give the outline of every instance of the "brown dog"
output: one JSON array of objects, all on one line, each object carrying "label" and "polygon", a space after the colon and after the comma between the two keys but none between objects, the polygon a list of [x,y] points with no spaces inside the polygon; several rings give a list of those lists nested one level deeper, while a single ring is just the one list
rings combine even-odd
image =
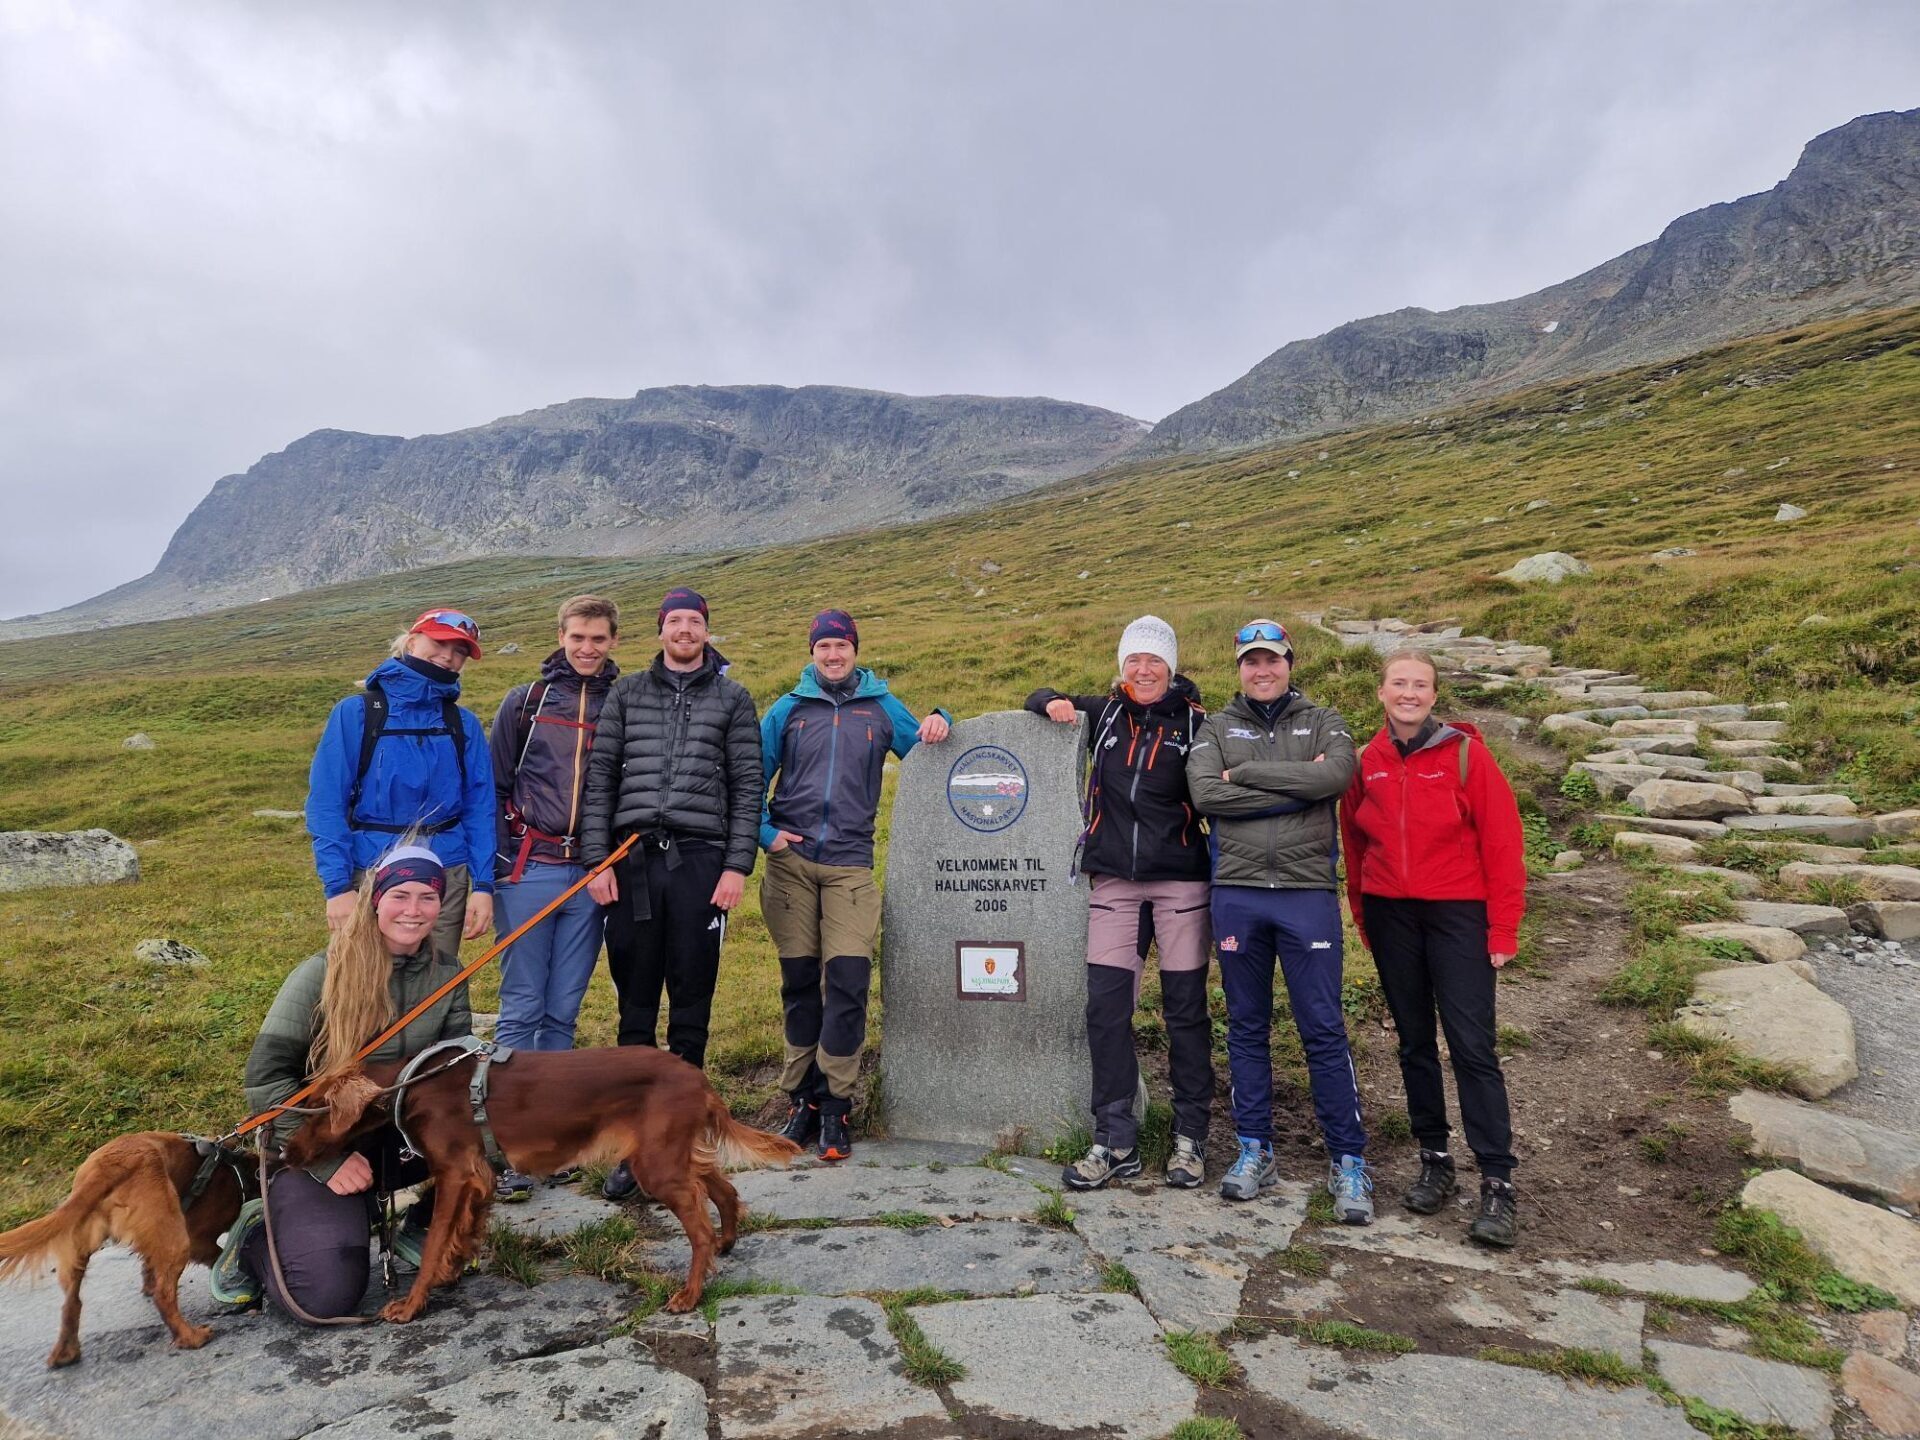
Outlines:
[{"label": "brown dog", "polygon": [[[591,1160],[625,1160],[646,1192],[675,1215],[690,1241],[692,1257],[686,1284],[669,1299],[667,1309],[683,1313],[698,1304],[717,1244],[706,1203],[711,1199],[721,1218],[717,1252],[729,1253],[737,1236],[742,1203],[720,1168],[753,1168],[786,1161],[801,1152],[793,1142],[735,1121],[700,1069],[647,1045],[618,1048],[514,1053],[509,1062],[491,1066],[486,1106],[492,1131],[514,1169],[539,1175]],[[467,1096],[474,1060],[468,1059],[412,1082],[405,1093],[405,1125],[430,1166],[437,1197],[418,1277],[408,1295],[383,1307],[382,1318],[402,1324],[422,1312],[430,1288],[455,1281],[485,1235],[495,1182]],[[312,1099],[329,1107],[293,1134],[284,1151],[287,1163],[301,1167],[343,1148],[349,1139],[390,1120],[390,1099],[380,1093],[402,1068],[396,1062],[350,1071],[323,1086]]]},{"label": "brown dog", "polygon": [[65,1297],[57,1341],[46,1362],[51,1369],[71,1364],[82,1358],[78,1335],[82,1284],[91,1256],[110,1239],[124,1244],[143,1259],[144,1288],[181,1349],[199,1349],[211,1336],[210,1328],[189,1323],[178,1308],[178,1280],[188,1261],[210,1266],[220,1253],[219,1237],[234,1222],[251,1186],[231,1164],[220,1164],[202,1194],[183,1211],[183,1200],[202,1162],[191,1140],[176,1133],[146,1132],[119,1137],[93,1152],[78,1168],[69,1198],[46,1216],[0,1235],[0,1279],[54,1260]]}]

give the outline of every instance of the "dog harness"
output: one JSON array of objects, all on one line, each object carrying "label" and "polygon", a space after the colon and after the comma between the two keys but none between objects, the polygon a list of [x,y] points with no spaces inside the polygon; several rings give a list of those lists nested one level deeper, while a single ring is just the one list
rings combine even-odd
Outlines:
[{"label": "dog harness", "polygon": [[182,1212],[190,1209],[205,1192],[223,1162],[233,1170],[243,1198],[247,1191],[247,1177],[241,1168],[239,1155],[209,1138],[191,1135],[180,1136],[191,1143],[200,1158],[200,1164],[187,1190],[181,1198]]},{"label": "dog harness", "polygon": [[424,1158],[424,1154],[415,1143],[406,1127],[404,1105],[407,1087],[421,1077],[420,1072],[429,1058],[444,1052],[456,1052],[436,1067],[435,1073],[458,1064],[468,1053],[477,1056],[468,1085],[468,1098],[472,1120],[480,1134],[488,1163],[497,1171],[508,1169],[508,1161],[491,1128],[486,1106],[489,1070],[493,1064],[506,1064],[515,1053],[513,1048],[470,1036],[438,1042],[415,1055],[403,1069],[392,1088],[392,1111],[395,1125],[404,1143],[403,1158]]}]

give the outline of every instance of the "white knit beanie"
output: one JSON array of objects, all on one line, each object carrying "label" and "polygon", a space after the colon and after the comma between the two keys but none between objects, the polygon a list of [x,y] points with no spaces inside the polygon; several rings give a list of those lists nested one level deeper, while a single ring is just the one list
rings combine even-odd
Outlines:
[{"label": "white knit beanie", "polygon": [[1123,671],[1128,655],[1143,653],[1157,656],[1165,662],[1170,672],[1177,671],[1178,646],[1174,630],[1167,622],[1156,616],[1149,614],[1138,618],[1126,627],[1119,642],[1118,653],[1118,666]]}]

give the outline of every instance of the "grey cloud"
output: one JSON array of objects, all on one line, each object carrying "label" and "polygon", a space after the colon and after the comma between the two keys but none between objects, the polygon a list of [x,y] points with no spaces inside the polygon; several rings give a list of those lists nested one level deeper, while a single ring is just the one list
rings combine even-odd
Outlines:
[{"label": "grey cloud", "polygon": [[68,603],[144,572],[211,481],[321,425],[407,434],[454,428],[566,398],[678,382],[832,382],[906,391],[1050,394],[1154,418],[1229,381],[1284,342],[1381,309],[1501,299],[1561,279],[1645,240],[1681,211],[1773,184],[1810,136],[1865,111],[1913,105],[1920,13],[1906,4],[1281,7],[1249,4],[246,5],[0,3],[0,482],[10,513],[0,544],[0,615]]}]

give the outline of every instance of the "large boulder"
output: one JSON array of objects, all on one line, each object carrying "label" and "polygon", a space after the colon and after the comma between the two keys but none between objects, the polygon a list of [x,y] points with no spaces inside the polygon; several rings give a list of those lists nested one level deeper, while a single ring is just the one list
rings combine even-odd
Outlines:
[{"label": "large boulder", "polygon": [[1647,855],[1664,862],[1675,863],[1697,860],[1700,852],[1696,843],[1683,837],[1621,830],[1613,835],[1611,845],[1616,856],[1637,853]]},{"label": "large boulder", "polygon": [[1583,576],[1591,573],[1591,567],[1572,555],[1564,552],[1546,552],[1526,558],[1495,577],[1518,583],[1559,583],[1570,576]]},{"label": "large boulder", "polygon": [[1773,1212],[1786,1224],[1800,1231],[1804,1239],[1836,1268],[1853,1279],[1887,1289],[1908,1306],[1920,1305],[1920,1227],[1879,1207],[1843,1196],[1791,1170],[1772,1170],[1750,1180],[1741,1194],[1744,1205]]},{"label": "large boulder", "polygon": [[1752,1130],[1755,1152],[1788,1162],[1810,1177],[1846,1188],[1878,1194],[1890,1202],[1909,1207],[1920,1206],[1920,1137],[1887,1129],[1859,1119],[1782,1096],[1747,1089],[1730,1101],[1731,1114]]},{"label": "large boulder", "polygon": [[1744,792],[1733,787],[1705,782],[1665,780],[1652,780],[1636,786],[1627,796],[1628,803],[1650,816],[1665,818],[1720,819],[1724,817],[1745,815],[1752,810],[1752,802]]},{"label": "large boulder", "polygon": [[1920,939],[1920,902],[1871,900],[1857,903],[1846,908],[1846,914],[1854,929],[1869,935],[1889,940],[1904,941]]},{"label": "large boulder", "polygon": [[1891,901],[1920,901],[1920,868],[1905,865],[1839,864],[1821,864],[1795,861],[1783,866],[1779,873],[1781,884],[1795,888],[1804,888],[1814,881],[1849,882],[1868,898]]},{"label": "large boulder", "polygon": [[40,888],[87,886],[128,882],[139,879],[139,858],[130,844],[102,828],[76,832],[0,831],[0,893]]},{"label": "large boulder", "polygon": [[1680,932],[1705,940],[1724,940],[1739,944],[1761,961],[1769,963],[1782,963],[1799,959],[1807,952],[1806,942],[1792,930],[1776,927],[1728,922],[1707,922],[1681,925]]},{"label": "large boulder", "polygon": [[1852,1081],[1858,1074],[1853,1025],[1845,1009],[1785,964],[1770,964],[1707,972],[1697,977],[1693,998],[1675,1018],[1688,1031],[1726,1041],[1750,1057],[1793,1068],[1797,1092],[1815,1100]]}]

